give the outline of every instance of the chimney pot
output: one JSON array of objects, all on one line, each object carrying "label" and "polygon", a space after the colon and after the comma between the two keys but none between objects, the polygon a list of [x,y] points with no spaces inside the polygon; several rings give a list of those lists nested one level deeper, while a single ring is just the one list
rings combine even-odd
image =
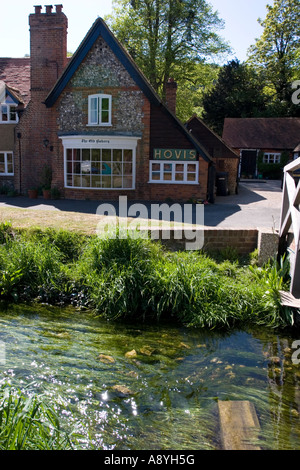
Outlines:
[{"label": "chimney pot", "polygon": [[35,14],[38,15],[36,14],[41,14],[42,6],[38,5],[40,6],[36,6],[34,7],[35,9]]},{"label": "chimney pot", "polygon": [[51,5],[45,5],[46,9],[46,14],[51,14],[52,12],[53,6]]},{"label": "chimney pot", "polygon": [[61,13],[62,11],[63,5],[61,4],[57,5],[55,5],[56,9],[56,13]]}]

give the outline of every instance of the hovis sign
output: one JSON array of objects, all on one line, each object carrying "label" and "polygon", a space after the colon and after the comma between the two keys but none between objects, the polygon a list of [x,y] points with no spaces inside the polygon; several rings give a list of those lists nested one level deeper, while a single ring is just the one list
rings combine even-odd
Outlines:
[{"label": "hovis sign", "polygon": [[156,160],[162,160],[183,161],[196,161],[197,154],[195,149],[154,149],[153,152],[153,159]]}]

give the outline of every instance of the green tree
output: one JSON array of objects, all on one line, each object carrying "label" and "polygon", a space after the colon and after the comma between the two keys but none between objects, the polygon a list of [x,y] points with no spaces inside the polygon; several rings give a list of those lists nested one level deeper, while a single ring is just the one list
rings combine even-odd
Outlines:
[{"label": "green tree", "polygon": [[203,117],[204,121],[221,136],[223,130],[224,118],[229,117],[241,118],[242,117],[254,117],[261,116],[266,110],[266,97],[264,93],[264,83],[261,76],[251,67],[244,63],[240,64],[238,60],[233,60],[221,68],[215,86],[204,95],[203,100],[203,109],[204,107]]},{"label": "green tree", "polygon": [[106,19],[113,32],[128,51],[149,80],[155,90],[164,96],[167,80],[171,77],[178,81],[191,79],[194,75],[195,65],[205,59],[229,51],[228,47],[216,32],[223,27],[223,21],[219,19],[218,15],[205,0],[115,0],[113,3],[114,13]]},{"label": "green tree", "polygon": [[291,83],[296,78],[300,78],[294,75],[299,70],[300,62],[300,5],[299,0],[274,0],[273,6],[267,5],[267,14],[265,20],[258,19],[259,24],[264,28],[262,35],[249,50],[249,60],[257,67],[263,70],[270,93],[277,105],[278,111],[280,107],[279,103],[291,103]]},{"label": "green tree", "polygon": [[200,63],[195,65],[194,71],[189,78],[180,80],[178,84],[177,97],[177,116],[184,122],[188,121],[194,113],[200,117],[203,113],[203,98],[213,87],[218,78],[220,66],[216,64],[204,63]]}]

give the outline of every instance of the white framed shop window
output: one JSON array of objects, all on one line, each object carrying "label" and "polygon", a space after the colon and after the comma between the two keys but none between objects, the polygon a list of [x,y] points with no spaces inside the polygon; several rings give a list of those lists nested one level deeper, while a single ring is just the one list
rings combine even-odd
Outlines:
[{"label": "white framed shop window", "polygon": [[186,162],[168,161],[164,161],[150,160],[150,174],[149,181],[150,183],[179,184],[191,184],[191,185],[199,183],[199,162]]},{"label": "white framed shop window", "polygon": [[75,188],[105,190],[131,190],[135,189],[136,158],[136,150],[138,138],[134,137],[93,137],[89,136],[69,137],[62,137],[64,149],[65,188]]}]

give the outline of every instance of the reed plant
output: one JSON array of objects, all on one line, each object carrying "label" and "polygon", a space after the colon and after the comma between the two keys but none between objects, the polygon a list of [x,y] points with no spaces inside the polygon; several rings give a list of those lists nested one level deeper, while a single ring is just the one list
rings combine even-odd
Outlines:
[{"label": "reed plant", "polygon": [[13,388],[7,384],[3,384],[0,388],[0,450],[68,450],[73,448],[73,444],[69,434],[61,429],[60,422],[57,414],[53,407],[40,397],[34,394],[27,396],[19,390]]}]

